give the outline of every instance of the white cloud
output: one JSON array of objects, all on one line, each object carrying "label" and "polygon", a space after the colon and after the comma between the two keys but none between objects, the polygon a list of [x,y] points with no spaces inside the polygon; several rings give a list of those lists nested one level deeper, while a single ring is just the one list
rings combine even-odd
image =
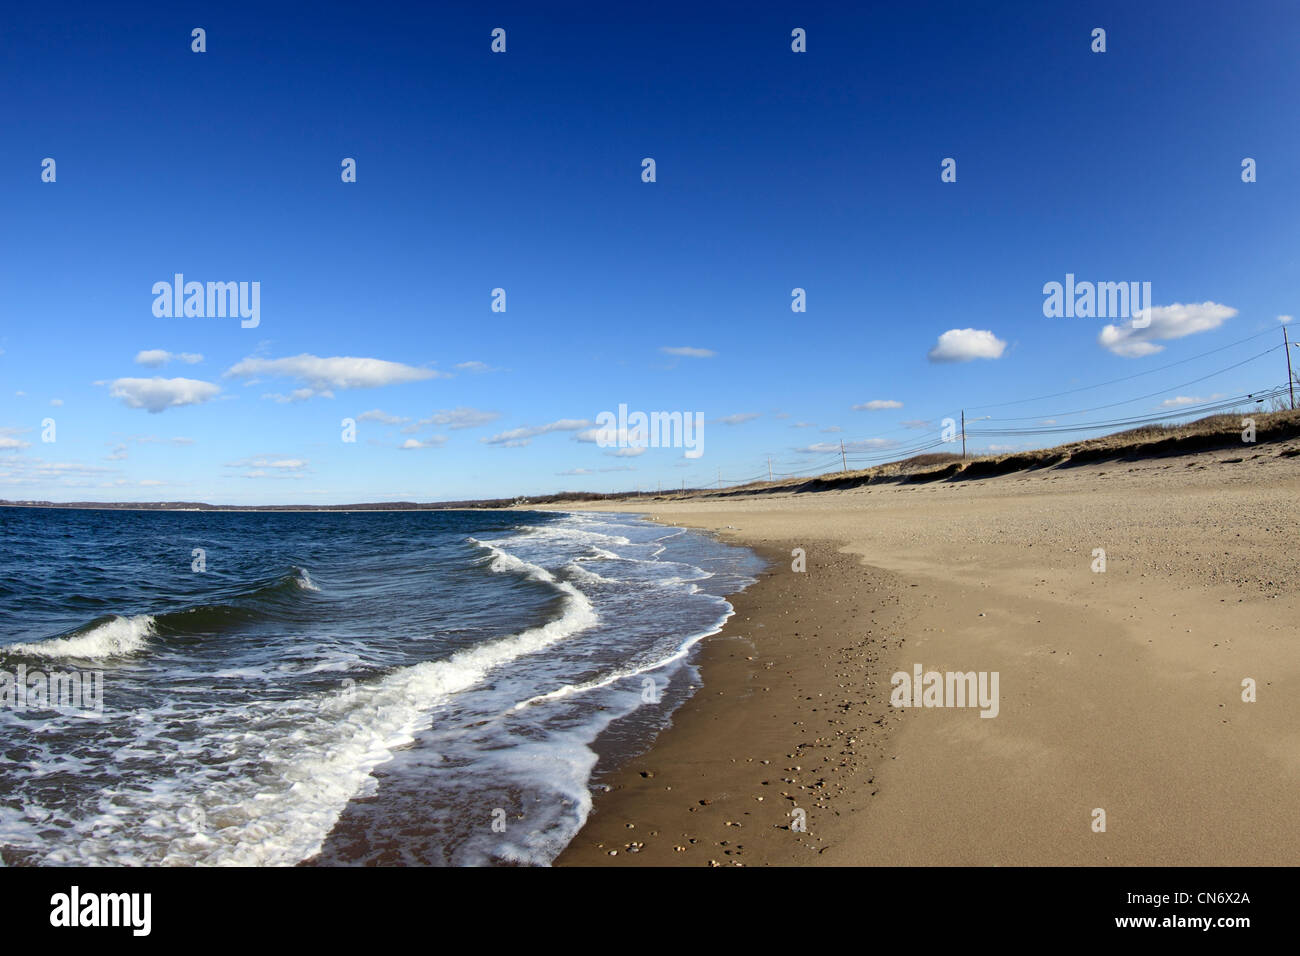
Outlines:
[{"label": "white cloud", "polygon": [[173,360],[178,360],[190,364],[197,364],[203,360],[203,355],[195,353],[173,353],[160,349],[138,351],[134,361],[139,364],[149,367],[159,367]]},{"label": "white cloud", "polygon": [[636,457],[644,454],[647,450],[647,446],[643,445],[628,447],[623,447],[612,450],[606,452],[607,455],[611,455],[617,457]]},{"label": "white cloud", "polygon": [[50,405],[56,407],[61,407],[64,403],[62,399],[58,398],[55,398],[50,400]]},{"label": "white cloud", "polygon": [[136,435],[132,436],[128,436],[127,440],[140,444],[160,444],[167,443],[185,445],[189,445],[194,443],[193,439],[185,437],[176,437],[165,439],[152,435]]},{"label": "white cloud", "polygon": [[[99,478],[115,469],[72,462],[48,462],[39,458],[16,457],[6,460],[0,471],[0,483],[11,485],[33,485],[44,487],[54,484],[63,487],[93,487],[92,478]],[[0,441],[0,448],[5,446]]]},{"label": "white cloud", "polygon": [[[845,442],[842,449],[847,452],[857,452],[888,449],[898,444],[894,440],[875,438]],[[838,442],[834,443],[822,442],[794,450],[802,454],[823,454],[841,451],[841,446]]]},{"label": "white cloud", "polygon": [[1289,315],[1278,315],[1277,320],[1282,324],[1288,324],[1293,321],[1293,316]]},{"label": "white cloud", "polygon": [[270,399],[282,404],[304,401],[316,396],[328,398],[334,398],[333,392],[329,390],[319,390],[305,387],[296,389],[287,395],[280,393],[264,393],[261,398]]},{"label": "white cloud", "polygon": [[434,448],[443,446],[447,440],[447,436],[434,435],[424,442],[416,439],[408,439],[399,447],[404,450],[426,448]]},{"label": "white cloud", "polygon": [[1220,393],[1214,393],[1207,397],[1179,396],[1161,401],[1161,407],[1168,408],[1173,408],[1199,404],[1209,401],[1216,400],[1225,397]]},{"label": "white cloud", "polygon": [[986,359],[997,359],[1001,357],[1006,347],[1006,342],[998,339],[991,331],[967,328],[949,330],[940,335],[935,346],[928,352],[928,357],[931,362],[963,362],[979,358]]},{"label": "white cloud", "polygon": [[403,429],[404,432],[411,433],[430,425],[445,426],[455,430],[481,426],[492,422],[500,418],[500,412],[489,411],[466,407],[458,407],[454,409],[437,410],[428,417],[417,421]]},{"label": "white cloud", "polygon": [[357,416],[357,421],[374,421],[389,425],[394,425],[403,423],[409,421],[409,418],[388,414],[379,409],[372,409]]},{"label": "white cloud", "polygon": [[483,373],[499,370],[491,367],[485,363],[480,361],[466,361],[455,365],[455,369],[473,373]]},{"label": "white cloud", "polygon": [[1207,301],[1199,304],[1175,304],[1168,306],[1156,306],[1143,311],[1144,318],[1149,319],[1149,325],[1142,327],[1105,325],[1098,338],[1098,343],[1113,353],[1125,357],[1140,357],[1164,351],[1164,346],[1156,343],[1160,340],[1171,340],[1215,329],[1237,314],[1237,309],[1221,304]]},{"label": "white cloud", "polygon": [[682,357],[699,358],[710,358],[715,357],[717,353],[711,349],[685,346],[677,347],[661,347],[660,351],[666,354]]},{"label": "white cloud", "polygon": [[796,422],[789,427],[798,428],[803,428],[816,427],[815,423],[807,422]]},{"label": "white cloud", "polygon": [[480,438],[481,442],[502,447],[521,447],[530,443],[532,438],[553,432],[574,431],[590,428],[593,423],[587,420],[564,419],[539,426],[526,426],[505,431],[489,437]]},{"label": "white cloud", "polygon": [[219,386],[205,381],[183,378],[166,379],[158,377],[148,379],[138,378],[118,378],[110,384],[110,396],[122,400],[129,408],[142,408],[151,413],[160,413],[168,408],[202,404],[214,398],[221,390]]},{"label": "white cloud", "polygon": [[719,418],[714,420],[715,423],[730,425],[738,425],[761,417],[759,413],[738,413]]},{"label": "white cloud", "polygon": [[240,477],[251,479],[292,480],[302,480],[308,478],[307,474],[294,472],[271,472],[261,469],[257,469],[243,473]]},{"label": "white cloud", "polygon": [[238,362],[224,373],[224,377],[248,378],[261,376],[290,378],[304,383],[304,387],[295,390],[288,396],[276,394],[266,396],[282,402],[300,401],[315,396],[332,397],[331,389],[364,388],[380,387],[451,376],[447,373],[374,358],[344,357],[320,357],[305,353],[297,356],[274,359],[250,357]]},{"label": "white cloud", "polygon": [[30,447],[31,443],[5,435],[0,435],[0,449],[10,450],[19,449]]},{"label": "white cloud", "polygon": [[574,468],[555,474],[562,476],[568,476],[589,475],[594,473],[590,470],[585,468]]},{"label": "white cloud", "polygon": [[607,447],[612,446],[630,446],[649,441],[648,429],[636,428],[631,429],[615,427],[599,427],[582,430],[573,437],[577,441],[587,443],[597,443]]},{"label": "white cloud", "polygon": [[235,468],[251,468],[261,470],[270,469],[285,472],[296,472],[304,470],[310,462],[304,459],[278,456],[274,455],[262,455],[227,463],[226,467]]},{"label": "white cloud", "polygon": [[903,407],[903,403],[895,400],[872,400],[865,403],[857,404],[851,407],[854,411],[871,410],[898,409]]},{"label": "white cloud", "polygon": [[821,433],[840,433],[843,429],[839,426],[827,426],[827,427],[820,429]]},{"label": "white cloud", "polygon": [[900,423],[902,426],[910,429],[921,430],[929,429],[931,426],[931,422],[927,420],[913,419],[905,420]]}]

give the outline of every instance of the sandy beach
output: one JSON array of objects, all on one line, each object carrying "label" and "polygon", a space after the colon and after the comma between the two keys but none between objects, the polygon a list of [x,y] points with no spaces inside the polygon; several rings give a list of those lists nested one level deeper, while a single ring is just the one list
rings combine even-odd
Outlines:
[{"label": "sandy beach", "polygon": [[[725,540],[757,549],[771,564],[760,581],[733,599],[736,611],[723,632],[703,642],[699,658],[703,683],[648,752],[610,775],[585,827],[557,865],[1293,865],[1300,856],[1300,751],[1297,556],[1300,552],[1300,461],[1295,440],[1173,457],[1032,470],[981,480],[869,486],[844,491],[645,502],[634,509],[662,523],[711,530]],[[891,707],[891,675],[920,665],[927,672],[997,672],[997,717],[981,718],[979,707]],[[796,547],[806,552],[806,571],[791,569]],[[1105,571],[1097,571],[1097,548],[1105,551]],[[634,510],[612,502],[593,510]],[[1248,678],[1257,699],[1242,700]]]}]

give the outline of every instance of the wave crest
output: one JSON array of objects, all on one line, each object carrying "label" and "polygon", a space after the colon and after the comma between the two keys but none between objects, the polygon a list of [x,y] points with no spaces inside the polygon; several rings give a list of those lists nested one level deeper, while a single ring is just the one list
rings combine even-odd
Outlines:
[{"label": "wave crest", "polygon": [[115,616],[93,623],[81,631],[37,642],[10,644],[0,648],[2,653],[51,658],[72,658],[95,660],[130,654],[143,649],[149,637],[157,632],[154,616],[143,614],[130,617]]}]

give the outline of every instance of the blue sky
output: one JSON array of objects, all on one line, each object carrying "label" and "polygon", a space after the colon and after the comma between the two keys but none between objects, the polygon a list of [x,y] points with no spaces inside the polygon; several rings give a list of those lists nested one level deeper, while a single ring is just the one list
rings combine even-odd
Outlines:
[{"label": "blue sky", "polygon": [[[427,500],[701,484],[777,471],[816,470],[843,438],[860,460],[925,443],[958,411],[1065,424],[1157,414],[1174,402],[1236,395],[1286,381],[1282,351],[1179,388],[1282,342],[1279,317],[1298,314],[1300,7],[1293,3],[1038,3],[864,5],[562,5],[542,16],[533,4],[317,5],[297,11],[258,4],[75,5],[10,10],[0,42],[4,145],[1,151],[0,498],[261,503]],[[1081,280],[1151,282],[1154,322],[1110,349],[1099,340],[1108,319],[1044,317],[1044,283]],[[590,423],[623,403],[633,410],[702,412],[707,424],[700,458],[666,447],[619,455],[591,440]],[[260,282],[258,327],[231,318],[155,317],[153,285],[181,272],[187,280]],[[1007,408],[981,408],[1152,371],[1130,382]],[[974,449],[1052,444],[1068,434],[970,441]],[[958,359],[990,341],[984,357],[937,362],[939,337],[953,330]],[[1100,413],[1059,415],[1160,392]],[[342,158],[356,158],[357,182],[340,181]],[[791,312],[791,289],[806,289],[807,312]],[[192,28],[206,29],[206,53],[191,52]],[[807,30],[807,53],[791,51],[793,28]],[[940,182],[944,158],[957,160],[957,182]],[[1257,182],[1242,183],[1242,158],[1257,161]],[[1106,53],[1091,52],[1093,28],[1106,29]],[[495,27],[506,29],[506,53],[490,52]],[[506,312],[491,311],[492,289],[506,289]],[[655,158],[656,182],[642,182],[642,158]],[[41,182],[43,158],[56,160],[56,182]],[[340,438],[346,417],[357,419],[356,442]],[[55,420],[55,442],[42,442],[43,419]],[[1263,332],[1259,339],[1163,369]]]}]

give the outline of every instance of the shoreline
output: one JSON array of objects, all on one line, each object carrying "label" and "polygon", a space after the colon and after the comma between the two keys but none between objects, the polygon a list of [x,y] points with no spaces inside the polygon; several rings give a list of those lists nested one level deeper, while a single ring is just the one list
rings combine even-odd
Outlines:
[{"label": "shoreline", "polygon": [[[845,586],[872,588],[867,599],[880,604],[879,616],[893,619],[897,613],[897,586],[888,573],[862,566],[851,556],[839,555],[818,568],[817,576],[785,574],[794,543],[746,545],[768,563],[753,585],[728,597],[735,611],[719,632],[700,641],[693,663],[702,680],[647,749],[599,778],[609,790],[595,795],[592,814],[553,865],[744,865],[751,858],[764,863],[834,862],[819,819],[858,811],[853,780],[871,781],[885,755],[891,718],[858,690],[843,690],[841,697],[810,708],[807,720],[789,721],[782,702],[801,696],[820,679],[834,647],[846,686],[850,676],[867,686],[889,685],[885,662],[891,655],[887,623],[874,621],[866,633],[836,638],[851,611],[830,597],[822,608],[818,578],[836,580],[835,594]],[[804,810],[805,833],[792,829],[794,807]]]},{"label": "shoreline", "polygon": [[[602,779],[613,789],[596,795],[589,819],[554,865],[1291,865],[1300,854],[1300,743],[1293,702],[1300,697],[1300,668],[1294,651],[1300,603],[1292,557],[1300,545],[1293,504],[1300,495],[1300,470],[1286,457],[1223,460],[1213,451],[1175,458],[1090,465],[971,482],[699,502],[656,501],[639,513],[664,525],[696,527],[757,551],[770,563],[757,583],[730,598],[736,611],[721,632],[702,642],[696,662],[703,682],[644,753]],[[891,708],[890,675],[919,665],[942,672],[1000,674],[1000,708],[996,719],[982,719],[975,708]],[[791,572],[790,548],[807,551],[807,573]],[[806,810],[807,833],[789,830],[794,805]],[[1104,573],[1095,571],[1097,548],[1108,552]]]}]

